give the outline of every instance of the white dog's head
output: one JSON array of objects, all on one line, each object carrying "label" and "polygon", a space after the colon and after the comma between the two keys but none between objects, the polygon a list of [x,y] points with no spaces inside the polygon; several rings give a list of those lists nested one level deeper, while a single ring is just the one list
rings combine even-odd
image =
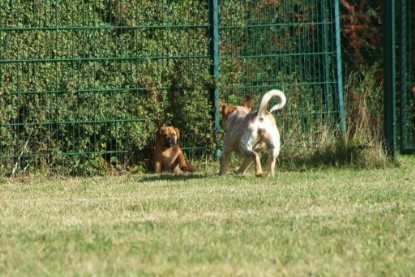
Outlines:
[{"label": "white dog's head", "polygon": [[224,130],[227,131],[227,123],[230,116],[232,114],[235,112],[237,117],[243,117],[247,115],[252,109],[253,104],[253,100],[251,96],[247,96],[244,102],[241,106],[234,106],[228,105],[224,103],[219,99],[218,98],[219,111],[221,114],[221,125]]}]

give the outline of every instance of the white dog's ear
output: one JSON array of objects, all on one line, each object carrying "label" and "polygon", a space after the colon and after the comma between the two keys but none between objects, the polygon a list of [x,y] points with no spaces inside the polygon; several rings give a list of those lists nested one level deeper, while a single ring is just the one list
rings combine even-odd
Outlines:
[{"label": "white dog's ear", "polygon": [[222,100],[218,98],[218,101],[219,111],[222,112],[224,107],[227,105],[225,104],[221,101]]},{"label": "white dog's ear", "polygon": [[251,96],[247,96],[245,101],[242,106],[246,107],[247,109],[251,110],[253,105],[253,100]]},{"label": "white dog's ear", "polygon": [[220,99],[218,99],[219,111],[223,116],[228,115],[237,109],[235,106],[225,105],[227,104],[223,103]]},{"label": "white dog's ear", "polygon": [[229,115],[237,109],[237,107],[233,106],[224,106],[222,110],[222,115],[226,116]]}]

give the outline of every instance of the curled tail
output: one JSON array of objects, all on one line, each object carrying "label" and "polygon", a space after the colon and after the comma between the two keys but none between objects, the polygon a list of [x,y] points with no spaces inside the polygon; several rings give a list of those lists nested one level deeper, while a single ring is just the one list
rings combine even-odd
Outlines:
[{"label": "curled tail", "polygon": [[284,107],[286,103],[286,97],[284,93],[282,91],[274,89],[275,90],[268,91],[262,98],[258,111],[258,116],[262,115],[266,110],[267,105],[273,96],[279,98],[279,103],[273,106],[270,110],[270,112],[272,112],[280,109]]}]

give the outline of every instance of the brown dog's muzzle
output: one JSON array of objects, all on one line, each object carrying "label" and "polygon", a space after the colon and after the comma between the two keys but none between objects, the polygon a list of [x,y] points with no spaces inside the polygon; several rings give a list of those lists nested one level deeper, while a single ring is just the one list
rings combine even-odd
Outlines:
[{"label": "brown dog's muzzle", "polygon": [[173,137],[166,137],[165,140],[166,143],[164,144],[169,147],[173,147],[176,143]]}]

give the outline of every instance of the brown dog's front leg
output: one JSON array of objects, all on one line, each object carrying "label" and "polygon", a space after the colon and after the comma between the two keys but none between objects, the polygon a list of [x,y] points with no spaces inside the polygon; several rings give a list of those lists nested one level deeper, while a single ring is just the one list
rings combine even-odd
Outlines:
[{"label": "brown dog's front leg", "polygon": [[154,167],[154,173],[158,174],[161,173],[161,163],[159,162],[155,162]]}]

